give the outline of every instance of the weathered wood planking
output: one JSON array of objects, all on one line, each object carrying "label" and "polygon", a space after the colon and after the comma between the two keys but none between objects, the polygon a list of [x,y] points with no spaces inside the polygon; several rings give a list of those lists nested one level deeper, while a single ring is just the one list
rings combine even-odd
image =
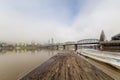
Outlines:
[{"label": "weathered wood planking", "polygon": [[40,66],[25,76],[21,79],[19,80],[115,80],[113,79],[109,76],[89,63],[81,57],[76,54],[64,53],[60,53],[56,55],[51,58]]}]

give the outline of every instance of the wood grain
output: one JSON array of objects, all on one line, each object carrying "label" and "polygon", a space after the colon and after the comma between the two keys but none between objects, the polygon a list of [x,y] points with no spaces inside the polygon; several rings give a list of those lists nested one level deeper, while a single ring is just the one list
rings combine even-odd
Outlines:
[{"label": "wood grain", "polygon": [[25,76],[21,79],[19,80],[115,80],[113,79],[109,76],[100,70],[89,63],[81,57],[76,54],[70,53],[58,53],[58,54],[54,56],[47,61],[31,72]]}]

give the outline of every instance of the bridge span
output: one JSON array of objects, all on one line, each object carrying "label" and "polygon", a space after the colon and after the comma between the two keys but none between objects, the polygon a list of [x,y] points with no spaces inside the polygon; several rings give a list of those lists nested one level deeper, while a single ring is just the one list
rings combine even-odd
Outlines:
[{"label": "bridge span", "polygon": [[[47,45],[48,48],[53,49],[57,49],[58,51],[59,47],[61,49],[62,48],[64,50],[70,48],[74,49],[75,51],[79,48],[84,48],[82,47],[86,48],[84,47],[89,48],[87,47],[92,48],[97,48],[99,43],[99,40],[97,39],[82,39],[84,40],[80,40],[76,42],[69,42],[56,44],[51,44]],[[88,47],[88,45],[89,45],[89,46]]]}]

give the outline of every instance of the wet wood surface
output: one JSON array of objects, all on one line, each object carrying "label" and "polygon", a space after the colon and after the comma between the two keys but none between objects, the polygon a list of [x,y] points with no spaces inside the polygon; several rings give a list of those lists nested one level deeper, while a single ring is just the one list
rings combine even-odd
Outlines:
[{"label": "wet wood surface", "polygon": [[44,63],[28,74],[19,80],[115,80],[113,79],[109,76],[100,70],[89,63],[80,56],[76,55],[78,54],[66,53],[58,53],[58,54],[54,56]]}]

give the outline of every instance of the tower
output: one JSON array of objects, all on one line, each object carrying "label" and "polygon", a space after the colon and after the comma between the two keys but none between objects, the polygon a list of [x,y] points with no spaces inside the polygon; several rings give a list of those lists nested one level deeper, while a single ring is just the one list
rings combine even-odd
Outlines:
[{"label": "tower", "polygon": [[103,29],[100,36],[100,41],[105,41],[106,39]]}]

